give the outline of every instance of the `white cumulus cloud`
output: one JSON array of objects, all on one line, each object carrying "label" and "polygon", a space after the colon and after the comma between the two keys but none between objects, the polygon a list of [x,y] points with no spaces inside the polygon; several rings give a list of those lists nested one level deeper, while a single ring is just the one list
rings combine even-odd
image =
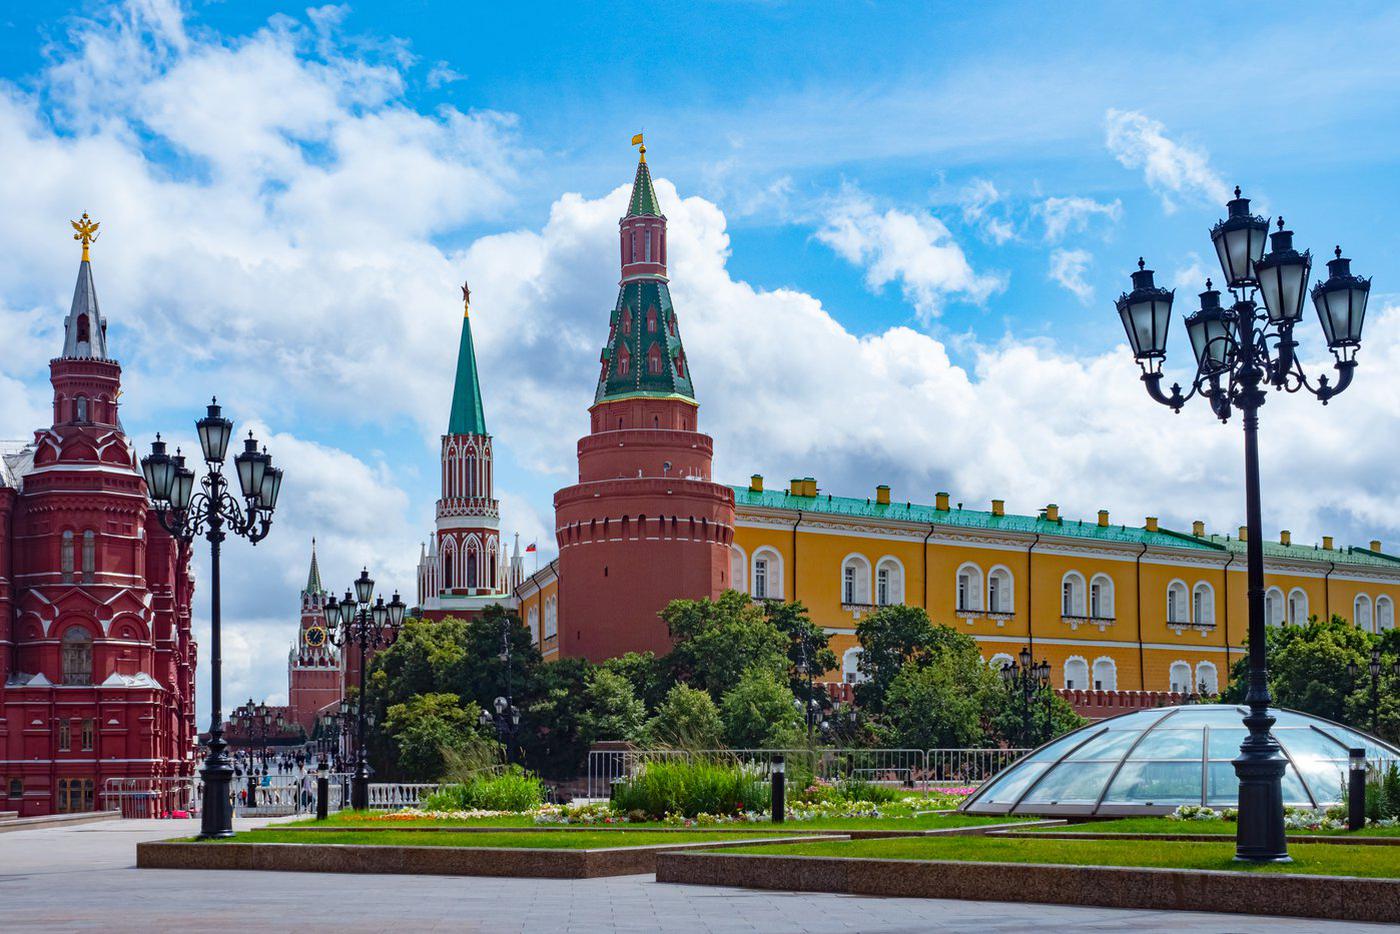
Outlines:
[{"label": "white cumulus cloud", "polygon": [[1081,249],[1056,249],[1051,254],[1049,264],[1049,278],[1072,293],[1085,305],[1091,304],[1094,294],[1094,289],[1085,279],[1085,274],[1093,257],[1088,251]]},{"label": "white cumulus cloud", "polygon": [[1106,115],[1106,145],[1111,154],[1125,167],[1143,170],[1146,183],[1159,196],[1166,212],[1173,212],[1182,200],[1221,206],[1230,197],[1229,188],[1212,167],[1204,150],[1169,137],[1163,124],[1139,112],[1110,109]]}]

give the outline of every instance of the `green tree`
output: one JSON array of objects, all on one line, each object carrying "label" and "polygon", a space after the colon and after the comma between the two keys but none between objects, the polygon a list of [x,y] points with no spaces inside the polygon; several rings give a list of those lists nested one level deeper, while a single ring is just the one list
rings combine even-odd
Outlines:
[{"label": "green tree", "polygon": [[724,726],[718,707],[707,692],[677,683],[670,690],[657,708],[656,714],[647,724],[645,735],[650,744],[658,746],[691,749],[715,749],[723,746]]},{"label": "green tree", "polygon": [[520,740],[526,765],[548,778],[571,778],[578,774],[585,763],[589,742],[584,733],[581,718],[584,709],[579,699],[584,696],[594,666],[584,658],[565,658],[538,667],[532,673],[523,701],[516,701],[522,712]]},{"label": "green tree", "polygon": [[713,698],[719,698],[739,681],[741,675],[749,669],[757,669],[771,673],[776,678],[786,679],[788,639],[747,595],[728,589],[716,600],[672,600],[660,614],[675,643],[666,663],[677,679],[707,690]]},{"label": "green tree", "polygon": [[[824,628],[813,623],[804,605],[795,601],[787,602],[769,601],[764,604],[765,615],[787,639],[787,654],[789,685],[794,694],[805,702],[809,699],[808,694],[809,676],[812,681],[821,681],[825,673],[834,670],[838,664],[835,654],[829,647],[830,636]],[[826,694],[822,692],[813,696],[825,706]]]},{"label": "green tree", "polygon": [[[1343,617],[1334,614],[1326,622],[1313,615],[1305,626],[1269,627],[1266,632],[1270,690],[1274,704],[1369,730],[1374,700],[1369,670],[1372,649],[1381,649],[1378,732],[1383,738],[1400,739],[1400,700],[1395,695],[1400,682],[1391,669],[1400,641],[1393,631],[1377,636],[1352,627]],[[1221,699],[1227,703],[1242,703],[1247,693],[1249,668],[1247,651],[1232,666],[1231,681]],[[1353,680],[1347,665],[1356,665],[1357,675]]]},{"label": "green tree", "polygon": [[787,748],[799,742],[802,734],[802,719],[794,705],[794,696],[782,679],[769,668],[755,667],[743,672],[733,687],[723,695],[720,707],[727,743],[734,748]]},{"label": "green tree", "polygon": [[[1000,673],[992,672],[995,680],[985,695],[985,707],[990,725],[990,739],[1015,747],[1036,747],[1046,741],[1046,693],[1039,689],[1031,693],[1028,703],[1025,693],[1018,687],[1009,687],[1001,682]],[[1071,704],[1053,692],[1050,697],[1049,718],[1050,722],[1049,737],[1053,738],[1088,724],[1088,720],[1078,715]]]},{"label": "green tree", "polygon": [[904,666],[892,681],[884,699],[884,722],[897,746],[902,748],[975,747],[985,745],[987,736],[983,718],[985,701],[992,686],[987,680],[994,677],[978,657],[970,658],[963,652],[950,651],[937,654],[921,664]]},{"label": "green tree", "polygon": [[858,624],[856,634],[862,650],[858,667],[865,680],[855,686],[856,698],[863,710],[873,715],[883,712],[886,693],[904,666],[920,659],[941,645],[950,644],[960,633],[946,627],[933,625],[924,609],[905,605],[884,606],[862,618]]},{"label": "green tree", "polygon": [[447,769],[447,758],[471,745],[475,737],[480,709],[474,704],[462,705],[457,695],[450,693],[427,693],[413,696],[408,702],[390,705],[384,725],[384,732],[395,753],[394,760],[397,772],[407,780],[429,782],[439,780]]},{"label": "green tree", "polygon": [[635,695],[632,684],[625,676],[602,668],[596,668],[589,674],[583,697],[583,709],[579,716],[579,728],[583,740],[590,745],[601,740],[632,741],[640,738],[645,722],[646,708]]},{"label": "green tree", "polygon": [[602,661],[600,667],[625,677],[632,685],[635,694],[644,704],[648,710],[654,710],[665,695],[672,682],[665,665],[652,651],[629,653]]}]

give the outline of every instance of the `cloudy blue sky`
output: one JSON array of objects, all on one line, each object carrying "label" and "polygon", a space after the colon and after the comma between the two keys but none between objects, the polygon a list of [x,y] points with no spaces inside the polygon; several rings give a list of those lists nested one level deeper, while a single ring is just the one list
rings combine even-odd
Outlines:
[{"label": "cloudy blue sky", "polygon": [[[1123,523],[1154,514],[1180,527],[1199,517],[1223,532],[1242,522],[1238,426],[1220,427],[1202,407],[1173,418],[1143,396],[1110,304],[1141,253],[1188,306],[1214,265],[1206,232],[1237,182],[1319,253],[1340,242],[1377,284],[1357,385],[1326,410],[1298,397],[1272,401],[1265,413],[1266,525],[1305,540],[1400,541],[1396,273],[1398,10],[1383,4],[1075,4],[822,4],[739,2],[526,5],[405,2],[327,6],[134,0],[129,3],[10,3],[0,21],[0,438],[22,438],[47,421],[48,377],[78,258],[66,222],[85,210],[104,223],[93,261],[114,350],[125,366],[124,424],[143,449],[156,430],[188,435],[202,399],[216,391],[240,424],[258,429],[288,472],[282,515],[266,543],[229,547],[227,679],[231,696],[285,697],[284,667],[311,536],[319,536],[325,577],[344,586],[362,564],[411,595],[418,545],[431,525],[438,437],[446,421],[460,312],[456,284],[470,278],[488,421],[496,437],[503,526],[552,554],[551,493],[570,479],[616,284],[615,230],[636,159],[627,138],[643,128],[672,234],[672,284],[720,477],[816,475],[823,489],[855,496],[888,482],[900,498],[928,501],[939,488],[972,505],[997,496],[1026,513],[1055,500],[1073,517],[1107,507]],[[1325,352],[1310,326],[1303,353],[1317,363]]]}]

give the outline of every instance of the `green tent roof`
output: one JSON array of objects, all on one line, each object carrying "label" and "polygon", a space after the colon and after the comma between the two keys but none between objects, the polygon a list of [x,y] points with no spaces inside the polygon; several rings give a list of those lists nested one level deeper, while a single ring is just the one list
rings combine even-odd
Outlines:
[{"label": "green tent roof", "polygon": [[469,316],[463,316],[453,397],[448,429],[448,434],[459,435],[483,435],[487,433]]},{"label": "green tent roof", "polygon": [[660,216],[660,212],[648,166],[643,157],[638,166],[628,210],[628,216],[638,216],[643,215]]},{"label": "green tent roof", "polygon": [[[1382,552],[1356,547],[1324,549],[1319,545],[1282,544],[1276,541],[1266,541],[1262,543],[1264,557],[1358,566],[1366,566],[1393,570],[1400,569],[1400,558]],[[1247,542],[1226,536],[1210,535],[1207,539],[1232,551],[1243,556],[1247,550]]]},{"label": "green tent roof", "polygon": [[601,353],[602,368],[594,403],[641,395],[680,398],[694,401],[694,391],[667,283],[660,279],[647,278],[628,281],[621,286],[610,324],[610,340]]}]

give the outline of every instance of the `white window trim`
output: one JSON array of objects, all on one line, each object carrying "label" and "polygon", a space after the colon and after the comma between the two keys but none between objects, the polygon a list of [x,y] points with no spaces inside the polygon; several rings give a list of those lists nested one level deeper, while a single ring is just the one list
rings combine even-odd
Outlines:
[{"label": "white window trim", "polygon": [[[1183,659],[1177,659],[1169,665],[1169,689],[1184,694],[1190,694],[1194,686],[1194,670],[1191,664]],[[1175,672],[1184,668],[1186,675],[1187,683],[1182,687],[1177,680]]]},{"label": "white window trim", "polygon": [[897,577],[897,586],[892,587],[889,601],[886,605],[902,605],[905,601],[905,591],[906,577],[903,563],[896,557],[888,554],[879,558],[874,567],[874,587],[872,591],[872,602],[880,606],[878,596],[879,570],[884,569],[893,572]]},{"label": "white window trim", "polygon": [[[1294,587],[1289,591],[1285,611],[1285,623],[1291,625],[1306,625],[1310,614],[1310,601],[1307,593],[1302,587]],[[1292,618],[1291,612],[1294,595],[1300,596],[1302,612],[1296,620]]]},{"label": "white window trim", "polygon": [[[1012,615],[1016,612],[1015,589],[1015,576],[1007,566],[998,564],[989,569],[987,573],[987,599],[986,604],[989,612]],[[999,573],[1004,574],[1003,602],[1005,607],[993,608],[991,598],[991,585],[993,576]]]},{"label": "white window trim", "polygon": [[[842,606],[871,604],[873,599],[873,567],[868,558],[860,553],[852,552],[842,558],[840,564],[840,576],[838,581]],[[854,570],[852,599],[846,600],[845,579],[848,565]]]},{"label": "white window trim", "polygon": [[[1195,687],[1199,687],[1204,682],[1208,682],[1208,691],[1213,694],[1218,694],[1220,690],[1218,669],[1212,661],[1200,661],[1195,668]],[[1203,677],[1204,671],[1209,671],[1210,675],[1209,680]]]},{"label": "white window trim", "polygon": [[[1366,593],[1358,593],[1353,599],[1353,626],[1367,632],[1375,632],[1374,602]],[[1364,601],[1367,611],[1367,625],[1363,628],[1361,617],[1361,607]]]},{"label": "white window trim", "polygon": [[[1265,617],[1266,625],[1272,627],[1280,627],[1287,624],[1287,596],[1279,586],[1273,586],[1266,589],[1265,600]],[[1275,603],[1277,610],[1277,620],[1268,612],[1271,598]]]},{"label": "white window trim", "polygon": [[[954,581],[955,612],[961,615],[980,615],[984,610],[986,604],[985,577],[980,566],[972,562],[965,562],[956,569]],[[968,602],[964,606],[958,601],[960,581],[965,571],[969,573],[969,578],[967,590]]]},{"label": "white window trim", "polygon": [[[1167,625],[1179,630],[1190,624],[1192,608],[1191,603],[1192,589],[1182,580],[1178,578],[1168,582],[1165,597],[1165,617]],[[1184,619],[1180,618],[1174,619],[1171,614],[1171,595],[1174,589],[1179,589],[1184,599]]]},{"label": "white window trim", "polygon": [[[1081,690],[1092,690],[1092,668],[1088,661],[1081,655],[1071,655],[1065,659],[1062,668],[1062,684],[1066,689]],[[1071,688],[1069,686],[1070,664],[1077,663],[1082,666],[1085,682],[1083,686]]]},{"label": "white window trim", "polygon": [[[1215,596],[1213,586],[1207,581],[1198,581],[1191,587],[1189,608],[1192,623],[1199,627],[1215,626]],[[1196,595],[1202,592],[1207,596],[1202,602],[1202,607],[1209,609],[1207,614],[1203,613],[1199,615],[1208,615],[1209,619],[1204,620],[1199,618],[1196,609]]]},{"label": "white window trim", "polygon": [[[729,585],[730,589],[738,590],[743,593],[749,593],[748,577],[749,557],[742,547],[736,544],[731,544],[730,573],[731,579]],[[736,565],[739,573],[742,577],[735,575]]]},{"label": "white window trim", "polygon": [[[1374,608],[1375,632],[1380,633],[1386,631],[1395,627],[1395,617],[1394,600],[1387,595],[1382,594],[1376,598]],[[1389,612],[1390,618],[1388,626],[1382,627],[1381,607],[1383,603],[1389,608]]]},{"label": "white window trim", "polygon": [[[1112,684],[1104,687],[1100,690],[1108,691],[1117,691],[1117,672],[1116,661],[1112,658],[1108,656],[1098,656],[1090,667],[1090,680],[1091,684],[1098,680],[1095,676],[1098,667],[1101,662],[1106,663],[1112,673]],[[1095,687],[1096,691],[1101,688]]]},{"label": "white window trim", "polygon": [[[1089,612],[1092,618],[1097,619],[1112,620],[1116,618],[1116,596],[1114,579],[1106,574],[1101,572],[1093,575],[1089,582]],[[1101,597],[1100,612],[1096,617],[1093,613],[1092,598],[1093,589],[1096,585],[1100,587]]]},{"label": "white window trim", "polygon": [[749,560],[749,593],[753,596],[758,597],[753,592],[753,585],[756,579],[754,571],[756,562],[760,559],[766,559],[768,563],[765,576],[765,584],[766,592],[762,599],[783,599],[783,587],[785,580],[782,555],[774,547],[765,545],[755,549]]},{"label": "white window trim", "polygon": [[860,672],[858,665],[863,650],[859,647],[853,647],[846,650],[842,655],[841,669],[843,682],[853,684],[861,683],[867,680],[864,674]]},{"label": "white window trim", "polygon": [[[1089,610],[1087,604],[1088,595],[1086,582],[1083,574],[1074,569],[1066,572],[1061,578],[1059,595],[1060,613],[1062,620],[1069,622],[1072,629],[1076,629],[1080,622],[1087,620]],[[1065,607],[1065,591],[1068,586],[1070,593],[1070,607]]]}]

